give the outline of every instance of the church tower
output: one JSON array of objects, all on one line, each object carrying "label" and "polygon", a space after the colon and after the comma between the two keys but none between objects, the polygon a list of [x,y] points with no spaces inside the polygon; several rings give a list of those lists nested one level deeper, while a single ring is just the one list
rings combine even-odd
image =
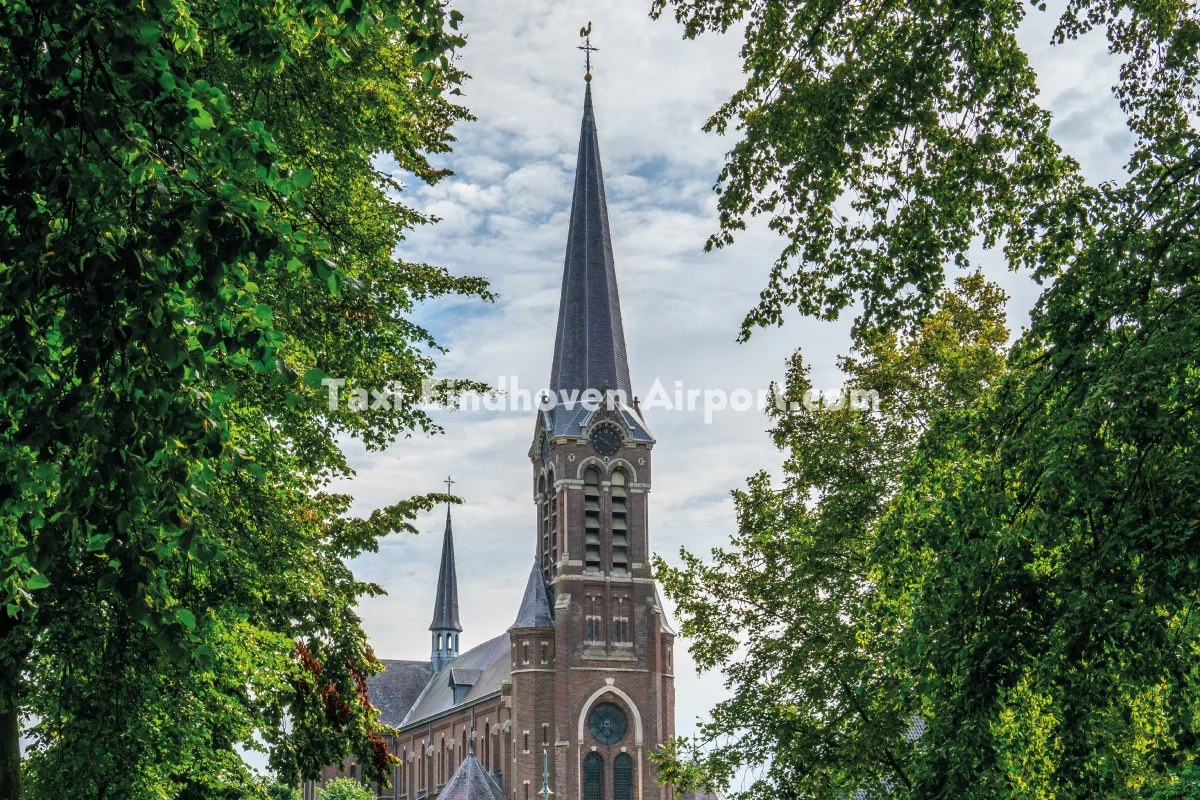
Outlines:
[{"label": "church tower", "polygon": [[[509,629],[461,650],[458,592],[450,509],[447,514],[431,631],[430,659],[381,661],[384,670],[368,678],[369,697],[384,723],[396,729],[388,748],[396,758],[390,782],[392,800],[675,800],[671,788],[658,786],[650,756],[674,736],[673,633],[650,569],[649,506],[654,440],[632,391],[591,90],[590,43],[584,42],[589,61],[550,380],[556,403],[540,403],[529,454],[535,515],[534,554],[515,619]],[[319,781],[305,782],[303,798],[311,800],[338,774],[360,777],[354,758],[325,768]],[[386,787],[375,785],[375,795],[387,798]]]},{"label": "church tower", "polygon": [[543,753],[548,754],[550,786],[559,797],[574,800],[671,800],[670,790],[658,788],[649,755],[674,735],[673,633],[668,624],[651,571],[648,526],[654,440],[632,393],[588,70],[550,382],[556,405],[538,413],[530,454],[535,512],[536,558],[518,620],[510,630],[513,648],[512,678],[514,798],[523,800],[543,783]]}]

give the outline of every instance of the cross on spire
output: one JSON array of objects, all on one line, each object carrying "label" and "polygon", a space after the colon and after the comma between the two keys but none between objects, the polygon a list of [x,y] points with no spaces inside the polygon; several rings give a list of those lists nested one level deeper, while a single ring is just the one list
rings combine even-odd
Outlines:
[{"label": "cross on spire", "polygon": [[584,39],[584,44],[576,48],[585,52],[585,81],[591,82],[590,58],[591,53],[599,50],[590,45],[590,35],[592,28],[592,23],[590,20],[586,27],[580,28],[580,37]]}]

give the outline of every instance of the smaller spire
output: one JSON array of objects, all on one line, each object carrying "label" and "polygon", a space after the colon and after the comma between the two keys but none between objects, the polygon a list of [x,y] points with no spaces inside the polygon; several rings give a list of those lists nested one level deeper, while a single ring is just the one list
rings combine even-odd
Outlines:
[{"label": "smaller spire", "polygon": [[[433,619],[429,628],[431,632],[431,660],[434,672],[438,673],[458,657],[459,635],[462,630],[459,618],[458,596],[450,506],[447,501],[447,513]],[[448,491],[453,482],[449,477],[446,480]]]},{"label": "smaller spire", "polygon": [[485,768],[473,752],[464,758],[454,773],[438,793],[439,800],[508,800],[494,777],[488,774]]},{"label": "smaller spire", "polygon": [[549,598],[549,590],[541,570],[535,561],[530,574],[517,619],[509,629],[546,628],[556,627]]},{"label": "smaller spire", "polygon": [[457,585],[450,506],[447,504],[446,521],[433,620],[429,628],[431,631],[444,630],[462,631],[459,616]]}]

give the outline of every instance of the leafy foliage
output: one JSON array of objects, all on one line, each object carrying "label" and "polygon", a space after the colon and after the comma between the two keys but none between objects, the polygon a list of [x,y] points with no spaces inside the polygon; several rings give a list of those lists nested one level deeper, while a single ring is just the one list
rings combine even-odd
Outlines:
[{"label": "leafy foliage", "polygon": [[332,780],[319,795],[322,800],[375,800],[374,795],[366,788],[352,780],[344,778]]},{"label": "leafy foliage", "polygon": [[1026,11],[1020,0],[957,2],[872,0],[852,4],[820,0],[796,3],[719,0],[654,0],[655,17],[672,7],[688,38],[745,24],[744,63],[748,81],[706,124],[715,133],[740,132],[718,180],[720,231],[709,239],[708,248],[730,245],[748,216],[763,215],[786,242],[757,307],[746,318],[740,335],[747,339],[756,325],[779,324],[787,307],[832,320],[857,300],[863,308],[858,328],[920,320],[943,284],[946,260],[966,266],[968,248],[980,235],[988,247],[1003,242],[1011,259],[1053,275],[1066,254],[1040,238],[1045,202],[1069,199],[1080,186],[1075,161],[1063,155],[1049,134],[1050,115],[1038,106],[1035,76],[1014,34]]},{"label": "leafy foliage", "polygon": [[1193,765],[1188,767],[1181,772],[1179,781],[1160,787],[1152,794],[1148,795],[1151,800],[1197,800],[1200,796],[1200,766]]},{"label": "leafy foliage", "polygon": [[[871,580],[874,525],[900,484],[901,472],[923,432],[938,412],[967,407],[1004,373],[1004,295],[976,274],[959,280],[956,292],[942,292],[936,311],[913,337],[877,332],[840,363],[852,387],[879,391],[879,414],[868,409],[808,410],[802,400],[811,388],[800,353],[794,356],[781,394],[791,410],[774,412],[773,441],[788,453],[784,486],[776,488],[764,472],[752,477],[746,490],[734,493],[740,527],[729,548],[714,550],[710,564],[685,551],[679,568],[656,558],[657,571],[682,620],[682,630],[701,669],[723,669],[732,696],[716,706],[695,742],[679,740],[663,763],[664,777],[682,785],[722,786],[748,766],[766,766],[751,795],[836,797],[904,775],[903,755],[895,746],[914,725],[914,709],[904,702],[899,676],[887,672],[880,639],[861,636],[875,596]],[[698,770],[680,761],[713,742],[719,742]]]},{"label": "leafy foliage", "polygon": [[[1200,624],[1193,612],[1200,597],[1200,476],[1195,457],[1200,426],[1200,315],[1196,249],[1200,190],[1194,166],[1174,165],[1160,173],[1139,173],[1114,203],[1097,207],[1101,233],[1043,298],[1030,333],[1017,346],[1012,374],[985,405],[927,435],[898,500],[881,527],[875,558],[883,597],[877,610],[882,632],[908,670],[928,729],[924,785],[930,793],[1023,787],[1021,797],[1126,797],[1200,755]],[[1197,153],[1184,152],[1185,164],[1200,165]]]},{"label": "leafy foliage", "polygon": [[[659,0],[654,13],[673,8],[691,36],[745,22],[748,83],[710,122],[712,129],[742,129],[720,180],[722,229],[709,244],[727,245],[748,214],[766,213],[787,243],[760,303],[742,329],[777,321],[786,306],[829,318],[859,300],[858,349],[898,330],[918,341],[925,321],[939,316],[934,291],[973,240],[1004,245],[1011,265],[1028,267],[1049,284],[1004,369],[923,420],[911,419],[890,470],[856,478],[867,502],[837,504],[847,490],[811,474],[818,464],[874,466],[877,439],[802,437],[779,495],[759,476],[737,497],[741,530],[732,550],[661,573],[682,606],[701,665],[724,669],[735,694],[706,727],[709,750],[690,752],[685,741],[663,755],[667,778],[679,784],[725,784],[739,766],[766,767],[746,796],[1034,798],[1144,797],[1186,791],[1184,777],[1199,754],[1196,602],[1200,599],[1199,351],[1200,144],[1194,124],[1200,116],[1200,17],[1194,4],[1077,1],[1065,5],[1055,35],[1060,44],[1101,27],[1122,65],[1117,94],[1137,141],[1125,186],[1087,186],[1050,138],[1028,66],[1013,37],[1025,10],[1015,2],[834,4]],[[758,746],[743,731],[768,731]],[[756,601],[775,613],[746,611]]]},{"label": "leafy foliage", "polygon": [[[16,713],[36,712],[28,796],[57,796],[63,773],[77,776],[80,797],[213,797],[255,791],[233,746],[264,737],[280,775],[290,782],[348,751],[381,773],[387,761],[363,687],[374,661],[352,606],[379,588],[355,581],[344,562],[392,531],[412,531],[412,518],[444,496],[414,497],[359,519],[345,518],[351,499],[324,491],[328,479],[348,472],[336,438],[353,434],[377,448],[410,431],[435,429],[413,401],[438,345],[407,317],[416,301],[448,294],[488,296],[484,282],[392,256],[406,229],[431,221],[395,199],[403,185],[374,166],[381,150],[422,181],[441,178],[426,156],[449,149],[451,125],[467,113],[446,99],[463,77],[451,60],[461,14],[438,4],[385,0],[247,5],[216,0],[158,0],[141,4],[95,1],[70,4],[0,2],[0,326],[0,676],[0,716],[5,720],[0,797],[15,797]],[[394,408],[328,410],[322,379],[329,374],[361,389],[399,391]]]},{"label": "leafy foliage", "polygon": [[279,781],[277,781],[268,788],[267,796],[269,800],[301,800],[301,793],[298,787]]}]

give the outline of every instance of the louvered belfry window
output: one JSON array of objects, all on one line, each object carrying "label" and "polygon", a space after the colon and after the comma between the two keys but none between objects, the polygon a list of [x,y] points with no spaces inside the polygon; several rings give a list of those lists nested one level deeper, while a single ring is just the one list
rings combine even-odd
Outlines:
[{"label": "louvered belfry window", "polygon": [[613,572],[627,572],[629,567],[628,551],[629,553],[627,510],[626,481],[624,473],[617,469],[612,475],[611,488],[612,548]]},{"label": "louvered belfry window", "polygon": [[601,757],[595,753],[590,753],[584,761],[584,800],[603,800],[604,796],[603,789],[603,763]]},{"label": "louvered belfry window", "polygon": [[541,543],[540,551],[541,557],[541,565],[544,575],[549,579],[551,564],[551,541],[549,501],[546,495],[547,487],[544,475],[538,482],[538,492],[541,497],[539,527],[540,525]]},{"label": "louvered belfry window", "polygon": [[583,492],[584,500],[585,565],[585,569],[598,571],[602,570],[600,543],[600,474],[595,468],[590,468],[585,471]]},{"label": "louvered belfry window", "polygon": [[559,559],[558,544],[558,508],[559,502],[558,493],[554,486],[554,474],[550,471],[548,479],[548,490],[550,494],[550,514],[549,527],[552,577]]}]

